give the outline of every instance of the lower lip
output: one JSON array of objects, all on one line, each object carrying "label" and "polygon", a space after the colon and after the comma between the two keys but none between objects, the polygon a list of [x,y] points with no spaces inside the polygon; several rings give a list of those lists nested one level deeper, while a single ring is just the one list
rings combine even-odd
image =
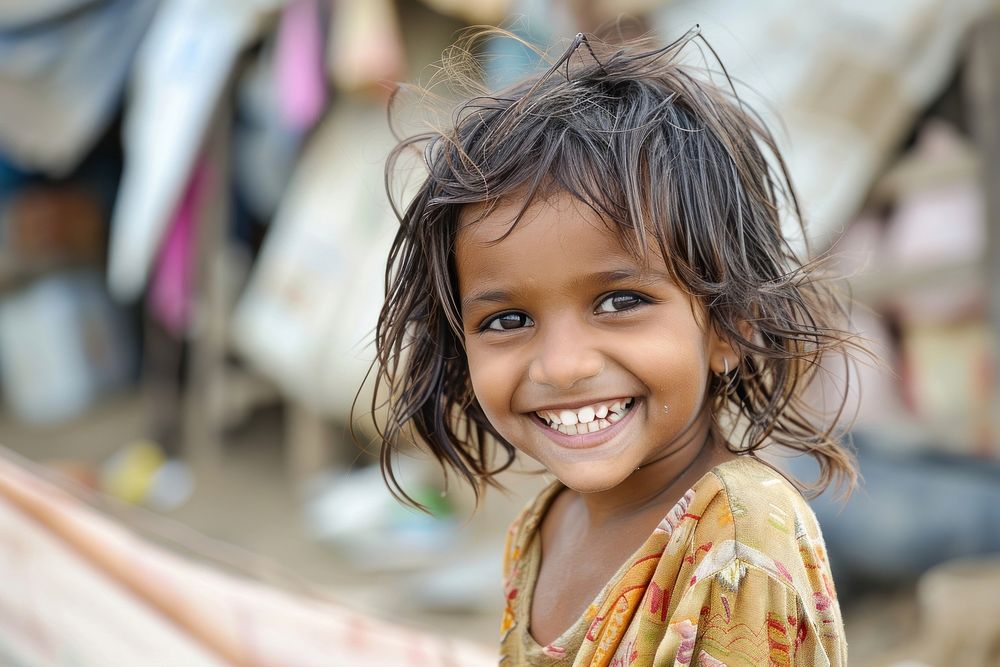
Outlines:
[{"label": "lower lip", "polygon": [[607,442],[624,429],[639,406],[638,400],[633,398],[633,403],[628,411],[621,419],[610,426],[599,431],[582,434],[572,435],[565,434],[549,427],[546,422],[536,415],[532,416],[547,436],[560,446],[570,449],[587,449],[599,446]]}]

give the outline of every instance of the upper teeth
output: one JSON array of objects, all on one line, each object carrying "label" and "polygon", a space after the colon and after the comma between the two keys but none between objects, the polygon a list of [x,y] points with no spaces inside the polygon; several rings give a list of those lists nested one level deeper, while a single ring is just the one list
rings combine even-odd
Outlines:
[{"label": "upper teeth", "polygon": [[570,435],[581,433],[593,432],[609,426],[622,418],[634,401],[633,397],[605,403],[599,403],[586,406],[573,410],[567,409],[555,411],[540,411],[535,413],[541,418],[546,421],[551,428]]}]

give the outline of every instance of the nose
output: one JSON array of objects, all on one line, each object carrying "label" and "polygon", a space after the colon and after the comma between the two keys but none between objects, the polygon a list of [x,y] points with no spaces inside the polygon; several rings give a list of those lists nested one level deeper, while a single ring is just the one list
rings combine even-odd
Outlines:
[{"label": "nose", "polygon": [[528,369],[528,377],[532,382],[563,390],[571,388],[579,382],[599,375],[604,367],[604,357],[583,330],[584,326],[565,323],[560,326],[554,326],[536,336],[536,347]]}]

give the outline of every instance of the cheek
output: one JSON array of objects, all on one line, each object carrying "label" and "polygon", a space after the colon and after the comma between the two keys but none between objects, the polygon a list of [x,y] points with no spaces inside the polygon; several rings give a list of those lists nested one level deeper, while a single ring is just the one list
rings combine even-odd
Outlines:
[{"label": "cheek", "polygon": [[511,371],[511,364],[504,362],[504,356],[483,349],[479,346],[473,344],[467,346],[470,381],[479,403],[490,420],[495,425],[496,419],[503,416],[509,408],[511,396],[515,387]]},{"label": "cheek", "polygon": [[665,337],[661,336],[645,337],[628,346],[629,364],[644,381],[649,388],[669,403],[670,409],[661,411],[665,414],[673,412],[675,408],[691,408],[699,406],[705,387],[708,370],[705,350],[695,343],[701,341],[698,336],[683,336]]}]

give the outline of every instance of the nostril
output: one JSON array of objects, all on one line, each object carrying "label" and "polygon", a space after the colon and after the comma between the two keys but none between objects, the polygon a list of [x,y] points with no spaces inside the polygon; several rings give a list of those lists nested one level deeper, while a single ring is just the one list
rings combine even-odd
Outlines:
[{"label": "nostril", "polygon": [[603,370],[604,366],[603,357],[598,353],[591,351],[575,351],[564,347],[536,357],[529,366],[528,377],[532,382],[563,390],[571,389],[580,382],[598,376]]}]

